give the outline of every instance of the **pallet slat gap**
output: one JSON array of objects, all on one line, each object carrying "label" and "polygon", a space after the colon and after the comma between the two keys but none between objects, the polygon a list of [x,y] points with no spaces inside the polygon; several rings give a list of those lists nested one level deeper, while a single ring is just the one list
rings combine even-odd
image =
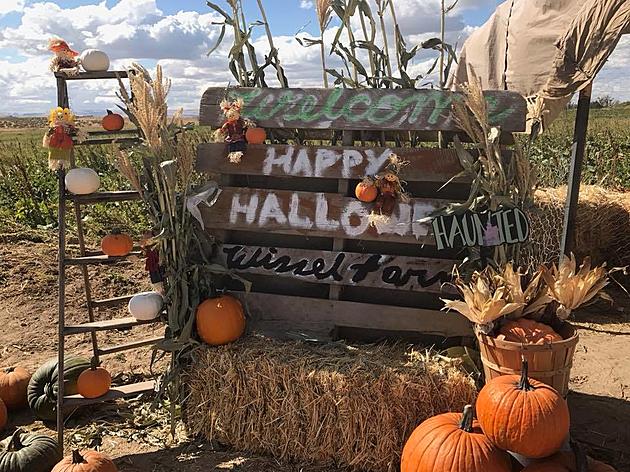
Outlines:
[{"label": "pallet slat gap", "polygon": [[159,319],[147,321],[136,320],[134,317],[125,317],[102,321],[72,325],[66,325],[64,329],[64,335],[69,335],[87,333],[94,331],[103,331],[132,328],[136,326],[149,324],[159,322]]},{"label": "pallet slat gap", "polygon": [[133,341],[119,345],[105,348],[102,348],[98,350],[99,355],[107,355],[125,351],[144,346],[155,344],[160,341],[164,340],[164,336],[160,336],[156,337],[150,338],[137,341]]}]

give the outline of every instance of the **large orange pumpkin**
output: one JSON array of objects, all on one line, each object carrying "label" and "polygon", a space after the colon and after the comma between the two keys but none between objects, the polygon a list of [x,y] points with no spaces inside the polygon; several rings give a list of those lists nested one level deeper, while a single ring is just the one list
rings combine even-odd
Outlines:
[{"label": "large orange pumpkin", "polygon": [[566,401],[551,387],[528,377],[528,363],[524,360],[521,375],[508,375],[497,377],[487,382],[480,392],[476,404],[477,415],[482,429],[488,438],[499,448],[515,452],[529,458],[541,458],[546,457],[558,451],[569,433],[569,411]]},{"label": "large orange pumpkin", "polygon": [[110,110],[107,110],[107,114],[103,117],[101,122],[102,126],[106,131],[115,132],[122,130],[124,126],[124,120],[122,116],[118,114],[114,113]]},{"label": "large orange pumpkin", "polygon": [[91,450],[84,450],[80,452],[78,450],[74,450],[72,455],[63,459],[53,468],[51,472],[119,472],[113,461],[103,454],[99,452]]},{"label": "large orange pumpkin", "polygon": [[562,341],[562,337],[548,325],[524,318],[521,318],[515,321],[507,321],[501,326],[497,337],[504,340],[509,341],[527,344],[549,344],[547,343]]},{"label": "large orange pumpkin", "polygon": [[262,128],[254,127],[252,128],[248,128],[245,135],[246,139],[249,144],[263,144],[266,139],[266,131]]},{"label": "large orange pumpkin", "polygon": [[435,416],[425,421],[414,430],[404,446],[401,462],[401,472],[509,472],[511,468],[510,460],[507,454],[494,446],[483,433],[477,422],[473,420],[473,411],[472,406],[468,405],[464,408],[463,414],[455,413],[447,413]]},{"label": "large orange pumpkin", "polygon": [[7,424],[8,420],[8,414],[7,409],[3,401],[0,398],[0,432],[4,429]]},{"label": "large orange pumpkin", "polygon": [[0,373],[0,399],[3,400],[6,406],[9,410],[18,409],[27,406],[27,391],[29,382],[31,377],[30,373],[20,367],[6,369]]},{"label": "large orange pumpkin", "polygon": [[104,254],[113,257],[122,257],[127,255],[133,250],[133,241],[131,237],[125,234],[122,234],[119,229],[114,229],[111,233],[103,238],[101,242],[101,249]]},{"label": "large orange pumpkin", "polygon": [[357,199],[363,202],[370,203],[377,199],[378,191],[372,180],[368,179],[365,179],[355,186],[355,195]]},{"label": "large orange pumpkin", "polygon": [[[560,452],[550,457],[534,463],[524,468],[522,472],[579,472],[579,468],[577,462],[575,454],[572,452]],[[614,468],[604,463],[588,457],[586,460],[587,465],[586,472],[617,472]]]},{"label": "large orange pumpkin", "polygon": [[79,376],[77,382],[77,390],[83,397],[91,399],[100,397],[104,395],[109,391],[112,381],[111,374],[104,368],[98,367],[93,363],[91,368],[83,371]]},{"label": "large orange pumpkin", "polygon": [[228,295],[223,295],[219,297],[206,300],[197,307],[196,318],[196,324],[198,333],[202,340],[211,345],[223,345],[237,340],[243,333],[245,329],[245,318],[243,309],[241,303],[236,299]]}]

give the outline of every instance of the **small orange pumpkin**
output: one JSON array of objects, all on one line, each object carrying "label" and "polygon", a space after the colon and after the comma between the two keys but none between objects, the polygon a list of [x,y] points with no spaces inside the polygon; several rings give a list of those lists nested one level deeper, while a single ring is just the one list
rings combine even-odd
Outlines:
[{"label": "small orange pumpkin", "polygon": [[30,373],[20,367],[6,369],[0,373],[0,398],[9,410],[19,409],[27,406],[27,391],[29,382],[31,377]]},{"label": "small orange pumpkin", "polygon": [[541,458],[546,457],[558,451],[569,433],[570,422],[568,405],[555,389],[541,382],[528,378],[528,362],[523,360],[521,375],[505,375],[489,380],[479,393],[476,404],[477,416],[482,429],[493,444],[502,449],[512,451],[529,458]]},{"label": "small orange pumpkin", "polygon": [[548,325],[524,318],[513,321],[508,321],[503,324],[499,330],[498,338],[508,341],[526,344],[547,344],[564,340],[559,334]]},{"label": "small orange pumpkin", "polygon": [[4,429],[8,422],[8,412],[6,407],[3,401],[0,398],[0,432]]},{"label": "small orange pumpkin", "polygon": [[377,199],[378,191],[373,181],[369,178],[365,178],[356,186],[355,191],[355,195],[357,199],[363,202],[368,203],[372,202]]},{"label": "small orange pumpkin", "polygon": [[[548,458],[544,459],[539,462],[534,462],[522,470],[522,472],[577,472],[581,469],[578,467],[575,453],[571,452],[559,452]],[[587,466],[585,470],[588,472],[617,472],[614,468],[602,462],[587,457],[586,462]]]},{"label": "small orange pumpkin", "polygon": [[112,381],[111,375],[105,368],[99,367],[96,364],[93,359],[91,368],[83,371],[79,376],[77,382],[77,392],[85,398],[91,399],[100,397],[106,394],[110,389]]},{"label": "small orange pumpkin", "polygon": [[493,445],[483,433],[477,422],[473,420],[473,409],[471,405],[467,405],[464,409],[463,415],[456,413],[447,413],[435,416],[425,421],[416,428],[407,441],[404,447],[401,460],[401,472],[511,472],[511,464],[508,455]]},{"label": "small orange pumpkin", "polygon": [[254,127],[252,128],[248,128],[245,135],[246,139],[249,144],[263,144],[266,139],[266,132],[264,128]]},{"label": "small orange pumpkin", "polygon": [[113,461],[103,454],[93,450],[84,450],[80,452],[78,450],[74,450],[71,456],[69,456],[63,459],[53,468],[51,472],[118,472],[118,469],[113,462]]},{"label": "small orange pumpkin", "polygon": [[101,242],[101,248],[103,253],[111,257],[122,257],[127,255],[133,250],[133,241],[130,236],[121,233],[121,231],[117,229],[113,229],[111,233],[103,238]]},{"label": "small orange pumpkin", "polygon": [[242,335],[245,329],[245,318],[243,309],[241,303],[234,297],[227,295],[222,295],[220,297],[206,300],[198,306],[196,313],[196,324],[198,333],[202,340],[211,345],[220,345],[227,344],[236,340]]},{"label": "small orange pumpkin", "polygon": [[107,110],[107,115],[104,116],[101,123],[103,128],[107,131],[112,132],[116,132],[122,130],[124,127],[124,120],[122,116],[116,113],[114,113],[110,110]]}]

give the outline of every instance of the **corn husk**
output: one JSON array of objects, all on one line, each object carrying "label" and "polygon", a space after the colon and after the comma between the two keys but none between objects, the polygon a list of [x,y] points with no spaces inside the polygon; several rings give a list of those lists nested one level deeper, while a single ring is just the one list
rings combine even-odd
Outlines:
[{"label": "corn husk", "polygon": [[564,257],[558,266],[552,264],[551,269],[543,268],[542,275],[549,291],[549,296],[559,304],[556,315],[563,320],[567,319],[572,311],[598,296],[609,297],[601,291],[608,283],[606,268],[602,266],[591,269],[591,259],[587,257],[576,272],[577,265],[575,257],[572,253],[570,257]]}]

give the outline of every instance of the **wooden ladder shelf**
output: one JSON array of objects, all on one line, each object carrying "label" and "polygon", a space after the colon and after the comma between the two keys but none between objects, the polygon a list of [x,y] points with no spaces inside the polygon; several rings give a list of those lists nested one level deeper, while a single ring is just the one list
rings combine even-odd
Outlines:
[{"label": "wooden ladder shelf", "polygon": [[[98,331],[126,330],[153,322],[139,321],[132,317],[128,317],[102,321],[95,321],[94,309],[119,306],[128,302],[133,295],[118,297],[102,300],[93,300],[88,269],[90,265],[119,263],[141,255],[140,251],[135,250],[127,257],[109,257],[100,253],[91,252],[86,249],[82,216],[82,206],[99,203],[107,203],[140,200],[140,194],[135,191],[106,191],[85,195],[74,195],[67,193],[65,186],[65,171],[61,169],[58,173],[59,199],[58,222],[58,278],[59,292],[58,365],[63,367],[65,359],[65,337],[70,335],[90,333],[92,344],[93,357],[97,360],[103,356],[154,344],[160,341],[163,337],[155,337],[124,343],[117,346],[99,347],[97,336]],[[101,402],[110,401],[154,391],[156,383],[151,380],[132,384],[114,387],[104,396],[94,399],[86,399],[79,395],[64,396],[64,381],[63,368],[58,368],[57,424],[58,441],[62,449],[64,444],[64,413],[69,409]],[[67,266],[79,266],[83,276],[87,305],[88,319],[86,323],[66,325],[65,320],[65,272]],[[128,78],[128,71],[108,71],[106,72],[84,72],[71,76],[61,73],[55,73],[57,84],[57,102],[60,107],[69,108],[67,81],[82,80]],[[119,133],[128,137],[109,137],[106,131],[97,131],[88,133],[89,138],[79,145],[98,145],[116,142],[122,145],[131,145],[139,142],[138,132],[134,130],[126,130]],[[68,201],[73,204],[76,220],[80,257],[68,257],[66,253],[66,227],[65,220]]]}]

